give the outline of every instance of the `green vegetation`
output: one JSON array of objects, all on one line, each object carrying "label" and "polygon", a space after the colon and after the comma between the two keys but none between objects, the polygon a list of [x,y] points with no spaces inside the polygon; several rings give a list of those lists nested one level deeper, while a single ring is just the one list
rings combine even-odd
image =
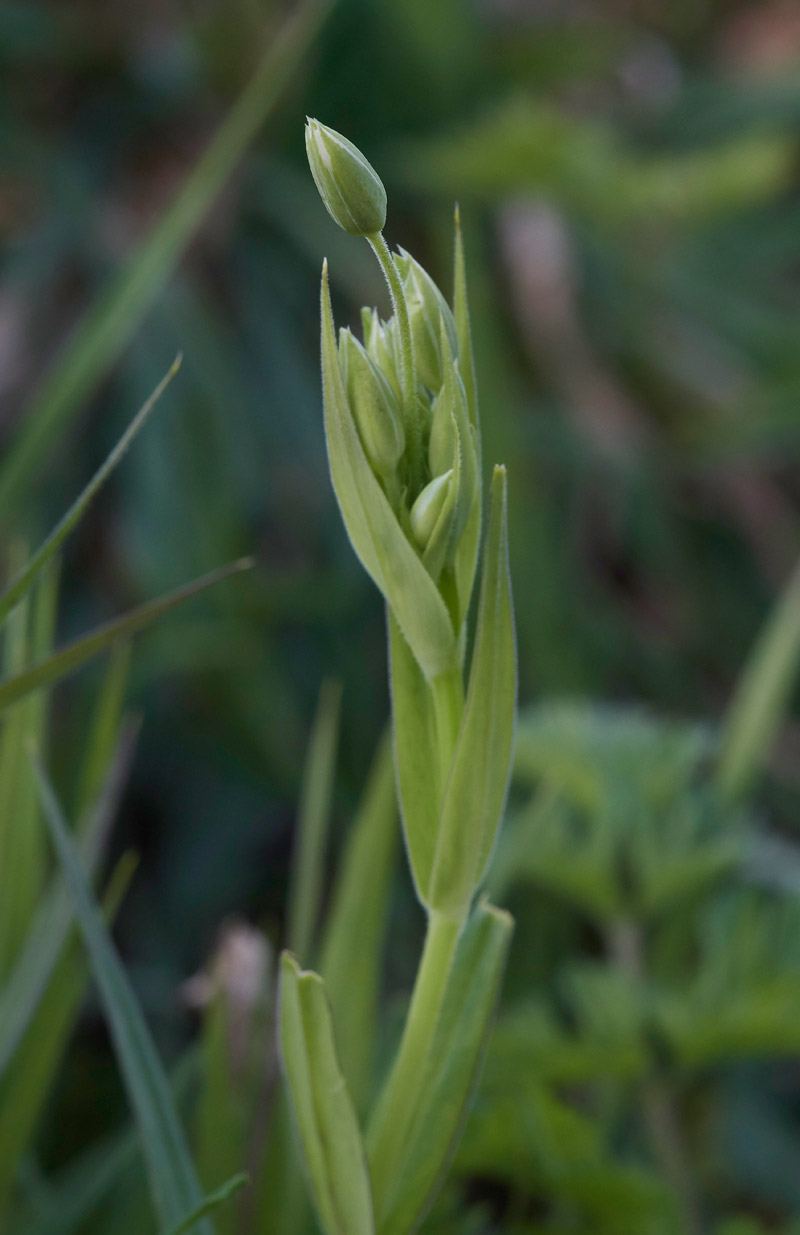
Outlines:
[{"label": "green vegetation", "polygon": [[21,0],[0,10],[2,432],[0,758],[0,1234],[5,1235],[405,1235],[798,1235],[800,1210],[797,1059],[800,1055],[800,783],[797,776],[800,334],[797,146],[800,36],[789,5],[554,6],[334,0],[141,7]]}]

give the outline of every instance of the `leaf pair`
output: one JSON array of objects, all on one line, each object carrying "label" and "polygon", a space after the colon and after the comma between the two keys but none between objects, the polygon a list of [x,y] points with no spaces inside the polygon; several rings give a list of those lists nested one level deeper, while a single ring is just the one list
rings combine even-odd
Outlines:
[{"label": "leaf pair", "polygon": [[288,952],[282,962],[280,1027],[282,1056],[317,1213],[326,1235],[402,1235],[416,1228],[450,1157],[482,1056],[504,966],[512,925],[508,915],[484,903],[476,908],[460,940],[446,986],[441,1011],[426,1059],[420,1103],[415,1111],[403,1158],[389,1188],[374,1196],[361,1134],[350,1094],[338,1063],[331,1013],[322,979],[314,973],[302,971]]},{"label": "leaf pair", "polygon": [[505,469],[497,467],[494,473],[476,633],[466,703],[447,784],[440,786],[435,713],[431,693],[391,614],[389,619],[392,667],[392,692],[398,777],[409,856],[419,898],[428,908],[462,920],[486,871],[505,803],[512,754],[516,693],[516,658],[508,560]]}]

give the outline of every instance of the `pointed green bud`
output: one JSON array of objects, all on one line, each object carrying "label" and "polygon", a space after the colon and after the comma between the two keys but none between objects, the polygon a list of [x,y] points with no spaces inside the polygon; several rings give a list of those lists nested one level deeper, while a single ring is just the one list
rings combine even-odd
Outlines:
[{"label": "pointed green bud", "polygon": [[421,381],[434,393],[438,393],[443,383],[443,361],[440,341],[441,323],[443,318],[453,356],[458,356],[458,339],[453,315],[441,292],[427,272],[410,254],[401,249],[399,255],[395,260],[403,282],[407,302],[417,370]]},{"label": "pointed green bud", "polygon": [[357,236],[371,236],[382,231],[386,220],[387,197],[384,187],[378,175],[357,147],[336,131],[311,118],[307,118],[305,134],[307,155],[311,172],[326,209],[337,224],[350,234]]},{"label": "pointed green bud", "polygon": [[399,378],[398,347],[396,319],[392,316],[387,323],[380,320],[377,310],[364,307],[361,311],[362,328],[365,348],[370,357],[389,381],[399,399],[401,392],[401,386]]},{"label": "pointed green bud", "polygon": [[380,476],[387,477],[393,474],[405,448],[405,434],[399,404],[388,380],[368,355],[364,348],[347,328],[340,331],[339,354],[343,376],[351,407],[365,452],[373,468]]},{"label": "pointed green bud", "polygon": [[419,494],[410,511],[410,520],[412,532],[419,547],[424,549],[427,545],[449,496],[450,483],[453,473],[453,468],[431,481]]}]

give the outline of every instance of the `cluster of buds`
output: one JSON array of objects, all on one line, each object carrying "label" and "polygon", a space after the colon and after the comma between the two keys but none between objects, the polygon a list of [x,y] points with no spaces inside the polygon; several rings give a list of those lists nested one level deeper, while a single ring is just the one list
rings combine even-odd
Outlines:
[{"label": "cluster of buds", "polygon": [[452,309],[431,276],[407,251],[391,254],[383,237],[387,200],[383,183],[360,151],[341,135],[311,119],[305,131],[310,168],[326,208],[340,227],[369,241],[385,273],[394,312],[384,321],[375,309],[362,309],[363,342],[345,327],[336,339],[325,265],[322,286],[322,360],[326,433],[331,474],[342,515],[354,549],[386,600],[389,617],[395,745],[400,795],[410,859],[418,893],[428,909],[463,921],[488,862],[505,800],[513,735],[516,671],[506,539],[505,469],[495,467],[476,636],[466,695],[464,673],[467,623],[481,537],[482,508],[481,447],[460,230],[456,213],[455,293]]}]

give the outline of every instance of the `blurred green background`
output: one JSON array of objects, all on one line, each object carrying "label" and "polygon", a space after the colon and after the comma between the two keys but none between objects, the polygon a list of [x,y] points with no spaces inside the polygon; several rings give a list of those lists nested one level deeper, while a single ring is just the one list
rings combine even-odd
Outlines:
[{"label": "blurred green background", "polygon": [[[11,465],[42,390],[88,309],[137,255],[295,10],[268,0],[60,0],[38,3],[0,5],[0,516],[4,546],[40,538],[89,477],[179,350],[185,360],[153,420],[70,544],[63,565],[60,639],[241,554],[255,554],[257,571],[202,598],[137,641],[131,698],[144,723],[112,850],[134,848],[141,858],[116,934],[165,1056],[173,1057],[194,1027],[179,988],[207,959],[222,921],[237,913],[280,934],[303,757],[321,681],[337,676],[345,690],[334,821],[341,837],[388,711],[383,608],[346,542],[326,470],[318,360],[318,287],[322,257],[330,259],[337,321],[355,325],[361,303],[389,307],[368,247],[338,231],[323,210],[305,164],[301,125],[307,113],[348,134],[381,172],[389,193],[388,242],[410,248],[450,293],[453,202],[460,201],[467,248],[486,461],[510,465],[512,561],[523,703],[560,694],[641,703],[678,718],[719,719],[752,639],[800,552],[800,10],[795,3],[666,3],[661,0],[343,0],[315,8],[280,64],[270,62],[275,102],[186,244],[154,257],[152,285],[123,340],[99,361],[9,497]],[[49,1111],[45,1156],[58,1163],[114,1122],[123,1104],[101,1019],[89,1004]],[[68,787],[100,670],[89,669],[56,694],[55,773]],[[777,827],[795,829],[800,788],[800,729],[783,729],[763,807]],[[407,879],[397,890],[390,961],[396,974],[410,974],[422,931]]]}]

